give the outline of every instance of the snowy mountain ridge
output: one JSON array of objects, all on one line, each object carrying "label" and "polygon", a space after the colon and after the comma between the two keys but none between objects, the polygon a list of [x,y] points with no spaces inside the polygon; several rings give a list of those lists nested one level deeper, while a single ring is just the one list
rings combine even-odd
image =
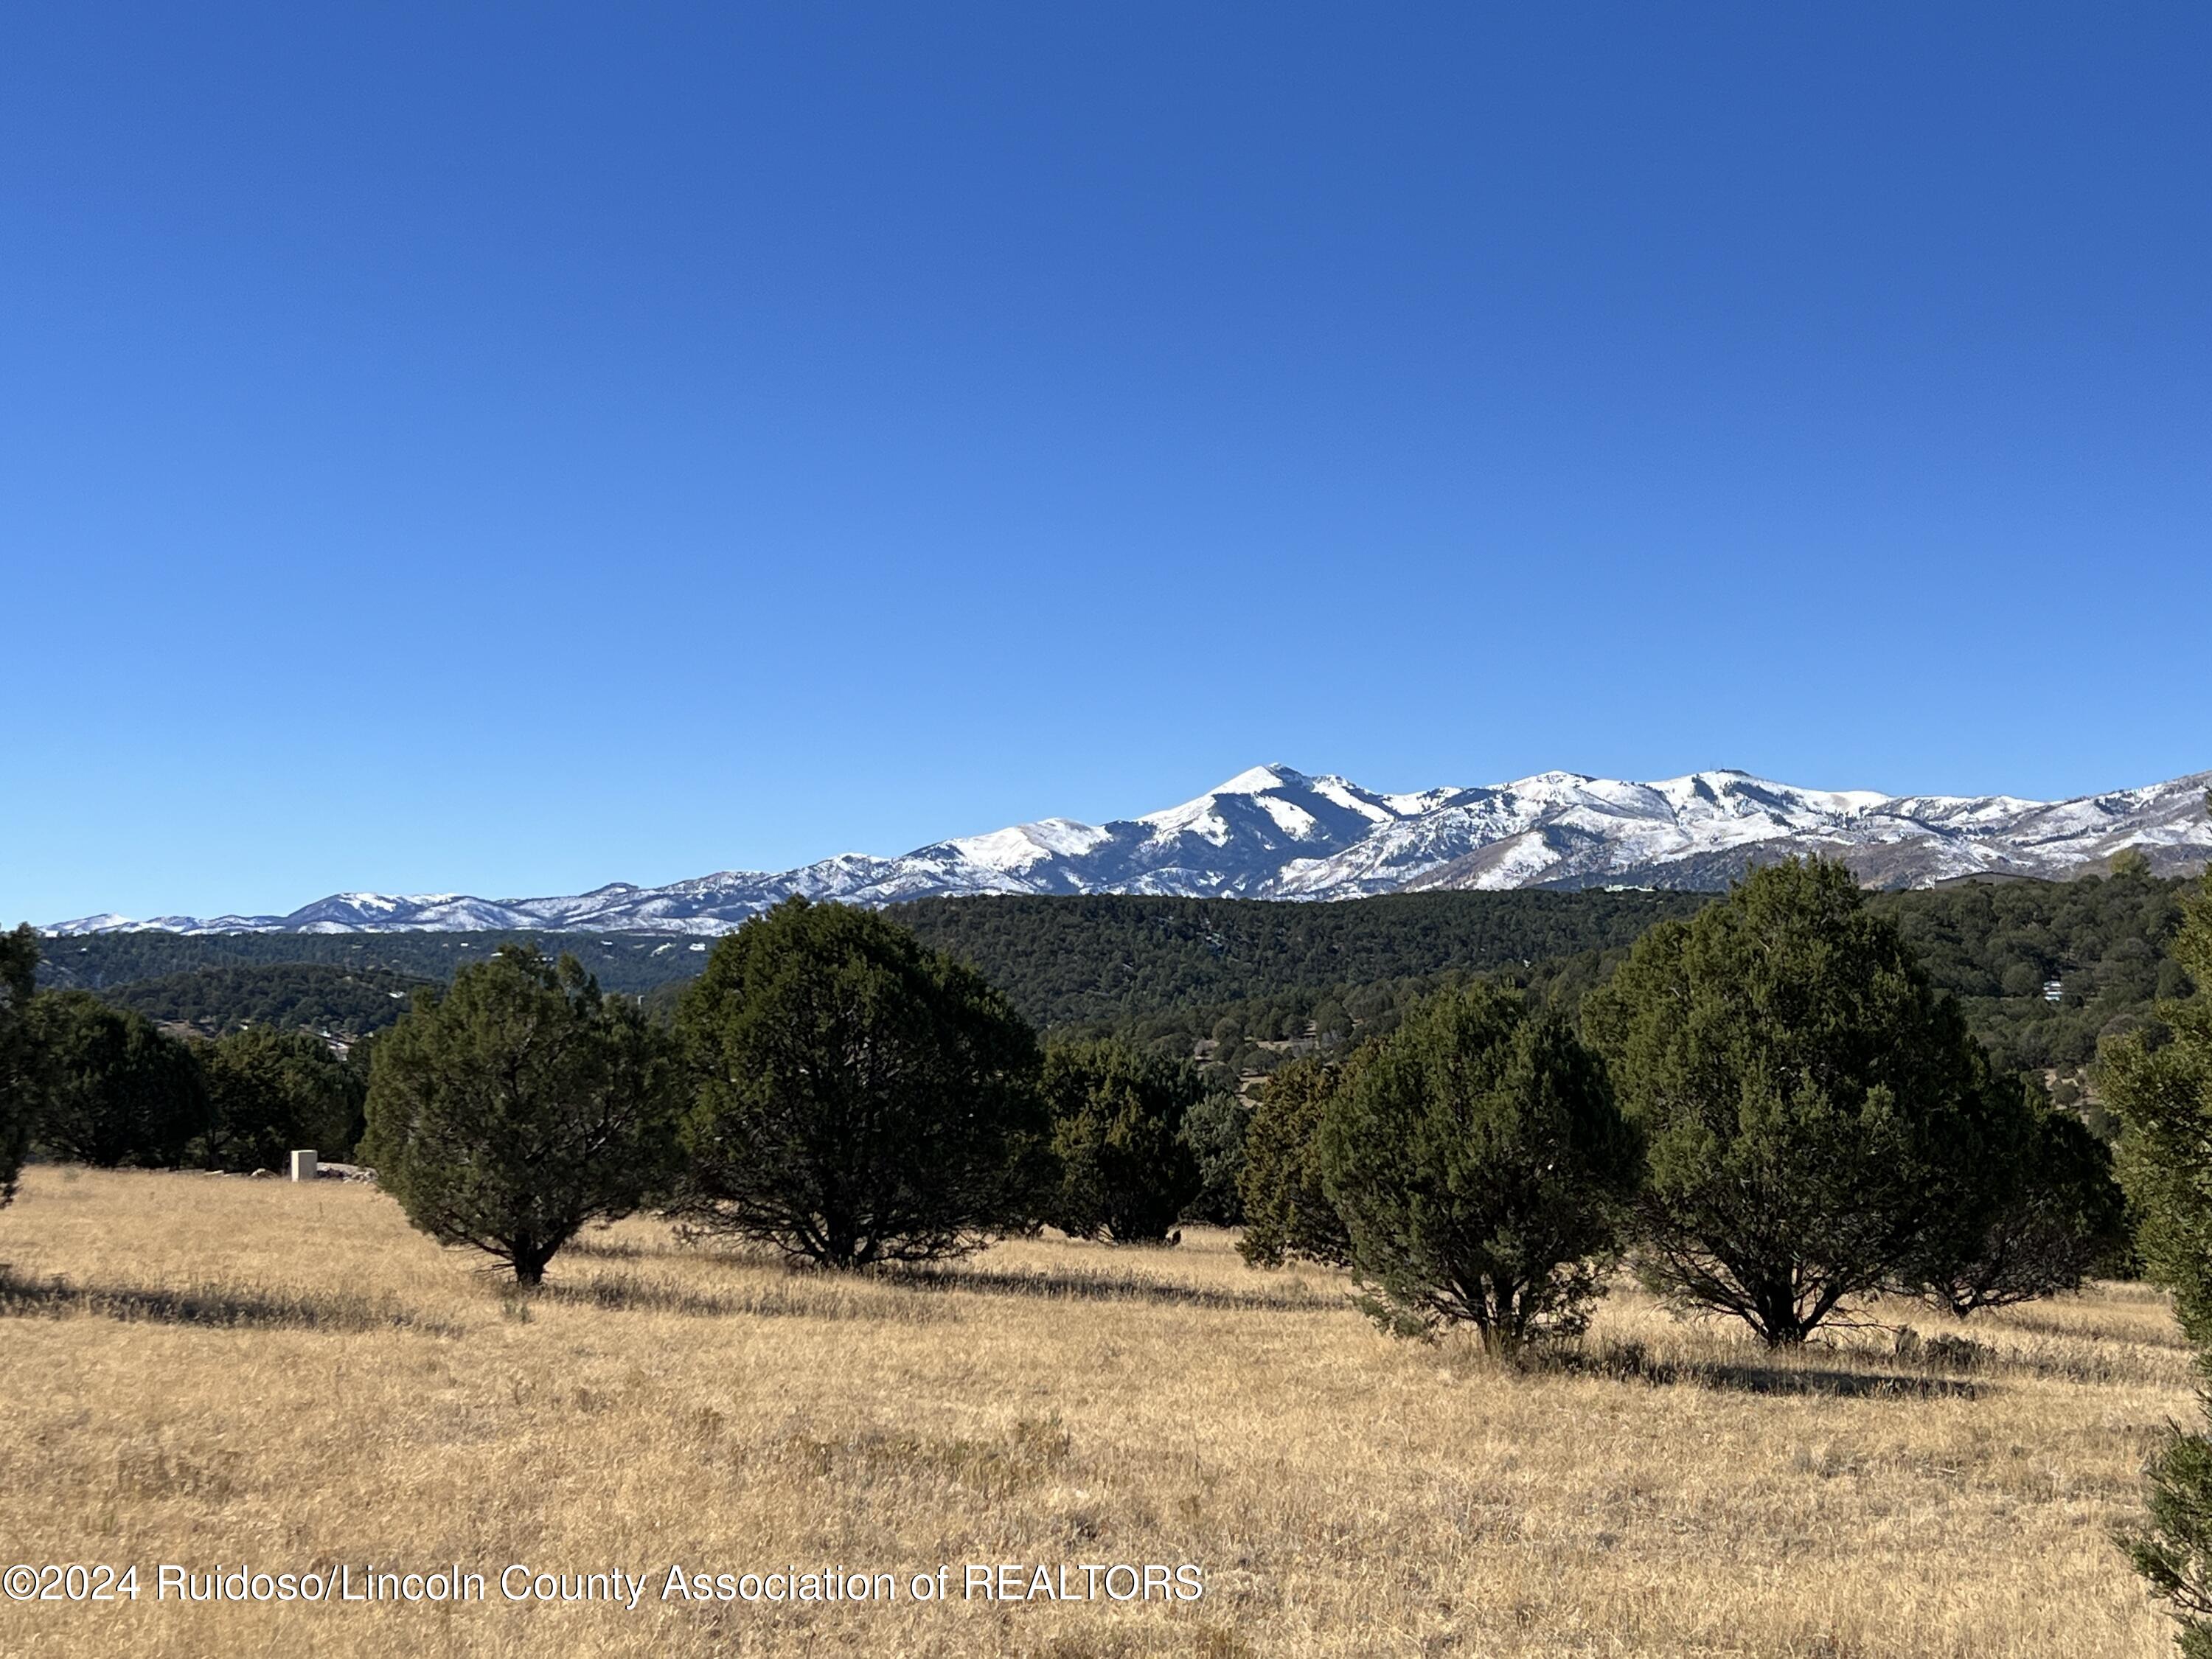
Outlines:
[{"label": "snowy mountain ridge", "polygon": [[1255,767],[1177,806],[1097,826],[1058,817],[933,843],[892,859],[848,853],[781,873],[731,870],[654,888],[617,882],[574,896],[488,900],[465,894],[336,893],[284,915],[163,916],[137,921],[107,913],[52,925],[50,935],[157,929],[189,933],[537,930],[720,933],[790,895],[873,905],[938,895],[1116,893],[1322,901],[1404,890],[1610,885],[1719,888],[1755,862],[1811,853],[1843,859],[1869,886],[1907,887],[1979,876],[2065,878],[2136,848],[2162,874],[2200,868],[2212,854],[2204,802],[2212,772],[2061,802],[1808,790],[1725,769],[1643,784],[1555,771],[1493,786],[1381,794],[1340,777]]}]

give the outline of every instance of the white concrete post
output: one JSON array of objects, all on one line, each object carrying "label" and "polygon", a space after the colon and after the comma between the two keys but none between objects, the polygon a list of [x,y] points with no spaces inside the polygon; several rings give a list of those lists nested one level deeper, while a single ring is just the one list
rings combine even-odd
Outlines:
[{"label": "white concrete post", "polygon": [[293,1150],[290,1155],[290,1176],[293,1182],[311,1181],[317,1179],[318,1165],[318,1154],[314,1149]]}]

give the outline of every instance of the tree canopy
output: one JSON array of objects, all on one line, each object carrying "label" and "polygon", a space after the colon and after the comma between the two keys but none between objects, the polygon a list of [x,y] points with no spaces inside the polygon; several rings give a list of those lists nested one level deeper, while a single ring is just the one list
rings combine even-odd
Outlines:
[{"label": "tree canopy", "polygon": [[36,1040],[30,1014],[39,954],[36,936],[27,925],[0,934],[0,1207],[12,1201],[30,1135],[33,1115],[44,1092],[44,1055]]},{"label": "tree canopy", "polygon": [[970,1250],[993,1235],[1034,1224],[1047,1167],[1049,1122],[1037,1087],[1038,1049],[1031,1030],[975,970],[921,945],[912,934],[874,912],[793,898],[724,937],[678,1007],[676,1024],[699,1088],[686,1136],[691,1160],[684,1207],[700,1223],[771,1244],[790,1255],[840,1267],[933,1259]]},{"label": "tree canopy", "polygon": [[509,1266],[520,1284],[538,1284],[552,1256],[586,1224],[628,1215],[671,1179],[684,1093],[672,1043],[630,1001],[605,996],[573,957],[551,963],[528,948],[509,946],[461,971],[445,996],[423,1000],[377,1041],[362,1152],[416,1226],[446,1244],[471,1246]]},{"label": "tree canopy", "polygon": [[332,1160],[349,1157],[361,1131],[356,1122],[363,1103],[359,1073],[337,1058],[325,1042],[310,1032],[258,1027],[234,1032],[199,1047],[198,1056],[210,1106],[210,1121],[203,1141],[204,1161],[211,1168],[243,1171],[281,1168],[290,1149],[311,1147]]},{"label": "tree canopy", "polygon": [[194,1057],[182,1042],[167,1036],[142,1015],[113,1008],[88,993],[41,994],[28,1006],[33,1039],[43,1051],[44,1079],[33,1114],[32,1137],[38,1149],[55,1156],[106,1168],[126,1164],[173,1167],[184,1162],[189,1147],[208,1126],[209,1110],[205,1088]]},{"label": "tree canopy", "polygon": [[380,969],[307,963],[284,963],[254,966],[208,967],[102,989],[103,1000],[160,1021],[193,1027],[205,1036],[218,1036],[248,1026],[307,1030],[343,1039],[362,1036],[391,1025],[406,1011],[411,994],[441,981]]},{"label": "tree canopy", "polygon": [[1238,1248],[1247,1261],[1256,1267],[1279,1267],[1291,1257],[1341,1267],[1351,1260],[1351,1240],[1324,1183],[1319,1140],[1325,1109],[1333,1096],[1371,1058],[1371,1048],[1299,1059],[1275,1072],[1261,1087],[1244,1139],[1245,1165],[1239,1182],[1246,1222]]},{"label": "tree canopy", "polygon": [[2044,1103],[2039,1090],[2007,1112],[2001,1091],[1990,1115],[1990,1133],[1996,1146],[1989,1167],[1988,1224],[1978,1235],[1945,1228],[1932,1235],[1930,1253],[1909,1264],[1894,1288],[1925,1297],[1958,1317],[2078,1288],[2095,1271],[2124,1257],[2129,1242],[2124,1197],[2114,1178],[2112,1151],[2073,1112]]},{"label": "tree canopy", "polygon": [[1972,1255],[2004,1192],[2017,1094],[1996,1085],[1954,1002],[1935,989],[1893,925],[1872,913],[1849,872],[1838,863],[1791,860],[1759,869],[1691,921],[1662,923],[1640,939],[1609,984],[1583,1001],[1584,1027],[1607,1059],[1624,1109],[1648,1137],[1650,1176],[1639,1217],[1638,1261],[1648,1283],[1680,1304],[1740,1318],[1769,1344],[1796,1343],[1837,1314],[1847,1299],[1892,1286],[1916,1261]]},{"label": "tree canopy", "polygon": [[1471,1322],[1491,1346],[1510,1346],[1540,1334],[1578,1333],[1617,1250],[1622,1218],[1641,1172],[1638,1138],[1615,1106],[1602,1066],[1557,1014],[1528,1015],[1518,997],[1485,984],[1437,996],[1410,1017],[1325,1105],[1319,1150],[1328,1191],[1349,1236],[1352,1268],[1369,1293],[1370,1311],[1395,1329],[1425,1330],[1440,1322]]},{"label": "tree canopy", "polygon": [[1117,1243],[1163,1241],[1204,1185],[1197,1158],[1182,1133],[1185,1116],[1204,1093],[1193,1067],[1108,1040],[1053,1045],[1045,1053],[1041,1085],[1053,1118],[1052,1147],[1060,1177],[1044,1218],[1075,1237],[1103,1237]]},{"label": "tree canopy", "polygon": [[[2126,1034],[2107,1046],[2100,1069],[2104,1090],[2124,1126],[2119,1159],[2124,1182],[2139,1218],[2137,1248],[2149,1276],[2172,1290],[2182,1328],[2198,1349],[2199,1370],[2212,1375],[2212,872],[2186,906],[2185,921],[2172,944],[2172,957],[2194,982],[2191,994],[2161,1002],[2157,1012],[2172,1040],[2159,1043],[2142,1030]],[[2195,1430],[2171,1425],[2148,1465],[2148,1525],[2127,1540],[2132,1562],[2178,1618],[2180,1650],[2196,1659],[2212,1655],[2212,1431],[2202,1419]],[[2199,1402],[2212,1418],[2212,1395]]]},{"label": "tree canopy", "polygon": [[2125,1127],[2118,1158],[2122,1176],[2138,1213],[2137,1247],[2149,1275],[2172,1291],[2183,1328],[2199,1347],[2212,1347],[2212,873],[2187,906],[2186,922],[2172,941],[2172,955],[2194,980],[2193,994],[2161,1003],[2157,1011],[2170,1040],[2160,1042],[2147,1030],[2128,1032],[2106,1046],[2100,1071],[2104,1093]]}]

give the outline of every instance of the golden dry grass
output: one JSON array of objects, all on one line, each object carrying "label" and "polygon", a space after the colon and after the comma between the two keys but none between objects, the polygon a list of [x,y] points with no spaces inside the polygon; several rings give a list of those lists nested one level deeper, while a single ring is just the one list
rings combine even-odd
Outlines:
[{"label": "golden dry grass", "polygon": [[[659,1225],[631,1222],[556,1260],[551,1291],[528,1306],[407,1229],[392,1202],[364,1187],[34,1169],[0,1224],[1,1562],[137,1562],[149,1592],[155,1563],[300,1570],[326,1564],[647,1571],[653,1582],[637,1610],[580,1606],[410,1606],[0,1605],[0,1654],[32,1655],[1024,1655],[1062,1659],[1121,1655],[1825,1656],[1831,1659],[2148,1658],[2171,1651],[2169,1632],[2106,1538],[2136,1508],[2141,1458],[2160,1422],[2191,1409],[2190,1360],[2159,1297],[2124,1285],[1973,1322],[1995,1358],[1964,1372],[1899,1364],[1877,1332],[1780,1363],[1712,1326],[1680,1325],[1632,1292],[1606,1305],[1580,1370],[1513,1371],[1460,1346],[1394,1343],[1345,1308],[1334,1274],[1250,1273],[1219,1234],[1142,1253],[1045,1240],[1005,1245],[927,1284],[829,1279],[679,1247]],[[767,1571],[791,1562],[900,1572],[954,1565],[950,1605],[663,1605],[665,1571]],[[1207,1589],[1197,1604],[998,1604],[957,1600],[961,1563],[1197,1562]]]}]

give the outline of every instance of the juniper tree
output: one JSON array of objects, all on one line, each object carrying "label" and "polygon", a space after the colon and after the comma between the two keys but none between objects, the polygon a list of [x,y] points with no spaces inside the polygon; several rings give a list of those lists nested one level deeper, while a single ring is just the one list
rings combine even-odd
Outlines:
[{"label": "juniper tree", "polygon": [[2212,1350],[2212,872],[2185,907],[2184,923],[2171,944],[2172,957],[2195,981],[2192,994],[2160,1002],[2156,1010],[2163,1033],[2138,1030],[2106,1045],[2097,1069],[2100,1095],[2123,1124],[2117,1164],[2137,1218],[2136,1246],[2149,1277],[2172,1291],[2183,1332],[2201,1349]]},{"label": "juniper tree", "polygon": [[1200,1185],[1187,1212],[1190,1218],[1219,1227],[1238,1227],[1245,1219],[1239,1183],[1245,1167],[1245,1139],[1253,1110],[1239,1094],[1224,1090],[1212,1090],[1186,1112],[1181,1135],[1195,1159]]},{"label": "juniper tree", "polygon": [[994,1235],[1034,1225],[1047,1168],[1048,1121],[1038,1091],[1036,1037],[1002,996],[962,962],[924,948],[908,933],[874,911],[793,898],[750,921],[720,941],[679,1005],[676,1023],[698,1087],[685,1133],[690,1164],[681,1207],[697,1224],[770,1244],[791,1256],[839,1267],[939,1258],[969,1251]]},{"label": "juniper tree", "polygon": [[1054,1121],[1051,1144],[1060,1176],[1044,1218],[1074,1237],[1131,1243],[1161,1242],[1204,1185],[1197,1158],[1182,1133],[1185,1116],[1204,1092],[1193,1068],[1109,1039],[1052,1046],[1045,1053],[1041,1085]]},{"label": "juniper tree", "polygon": [[[2172,945],[2172,957],[2194,981],[2194,993],[2160,1003],[2157,1012],[2171,1039],[2156,1044],[2139,1030],[2106,1047],[2100,1068],[2100,1090],[2124,1126],[2118,1158],[2123,1180],[2138,1217],[2137,1247],[2149,1276],[2172,1291],[2183,1331],[2197,1347],[2199,1368],[2212,1380],[2212,872],[2208,874]],[[2124,1538],[2131,1559],[2179,1621],[2179,1647],[2191,1659],[2212,1659],[2212,1393],[2199,1395],[2207,1421],[2193,1430],[2171,1425],[2148,1468],[2149,1526]]]},{"label": "juniper tree", "polygon": [[415,1225],[444,1244],[471,1246],[509,1266],[518,1284],[538,1285],[551,1258],[587,1223],[620,1218],[662,1190],[672,1175],[684,1095],[672,1043],[628,999],[607,999],[572,955],[551,963],[529,947],[506,945],[493,958],[463,968],[442,997],[423,993],[406,1015],[380,1036],[368,1095],[368,1129],[361,1152]]},{"label": "juniper tree", "polygon": [[191,1052],[137,1013],[112,1007],[86,991],[40,994],[28,1006],[31,1039],[41,1051],[43,1085],[34,1091],[31,1127],[33,1145],[53,1156],[104,1167],[128,1164],[173,1167],[182,1162],[191,1142],[207,1126],[209,1103]]},{"label": "juniper tree", "polygon": [[1246,1224],[1237,1248],[1249,1265],[1273,1268],[1294,1257],[1341,1267],[1351,1261],[1351,1240],[1324,1185],[1318,1149],[1319,1132],[1328,1101],[1364,1065],[1371,1054],[1371,1045],[1339,1054],[1310,1056],[1278,1068],[1261,1086],[1244,1137],[1244,1165],[1239,1184]]},{"label": "juniper tree", "polygon": [[1691,921],[1662,923],[1641,938],[1609,982],[1583,1001],[1584,1030],[1606,1057],[1623,1107],[1648,1138],[1650,1177],[1638,1212],[1638,1267],[1648,1284],[1682,1305],[1740,1318],[1771,1346],[1798,1343],[1857,1297],[1891,1286],[1917,1262],[1971,1255],[2010,1183],[2005,1106],[1954,1001],[1937,993],[1893,927],[1869,912],[1851,873],[1838,863],[1791,860],[1759,869]]},{"label": "juniper tree", "polygon": [[1641,1174],[1638,1138],[1615,1105],[1601,1063],[1556,1015],[1529,1015],[1517,997],[1486,983],[1433,996],[1381,1043],[1355,1079],[1328,1098],[1318,1147],[1327,1190],[1348,1232],[1352,1269],[1365,1289],[1368,1310],[1387,1327],[1411,1333],[1451,1322],[1470,1322],[1493,1349],[1580,1330],[1617,1250],[1621,1219]]},{"label": "juniper tree", "polygon": [[1989,1174],[1996,1193],[1988,1222],[1978,1236],[1943,1230],[1936,1236],[1933,1251],[1910,1263],[1893,1289],[1927,1299],[1958,1316],[2077,1289],[2099,1267],[2123,1253],[2127,1243],[2125,1199],[2113,1176],[2113,1158],[2108,1147],[2073,1113],[2000,1087],[1988,1113],[1990,1137],[1998,1147]]},{"label": "juniper tree", "polygon": [[12,1201],[28,1141],[33,1113],[43,1091],[43,1053],[36,1042],[30,1017],[38,957],[36,935],[26,923],[0,935],[0,1207]]},{"label": "juniper tree", "polygon": [[354,1123],[361,1107],[359,1073],[333,1054],[328,1044],[311,1032],[258,1026],[232,1033],[199,1048],[198,1055],[210,1105],[210,1121],[202,1148],[208,1167],[236,1171],[278,1167],[292,1148],[313,1147],[327,1157],[349,1157],[359,1132]]}]

